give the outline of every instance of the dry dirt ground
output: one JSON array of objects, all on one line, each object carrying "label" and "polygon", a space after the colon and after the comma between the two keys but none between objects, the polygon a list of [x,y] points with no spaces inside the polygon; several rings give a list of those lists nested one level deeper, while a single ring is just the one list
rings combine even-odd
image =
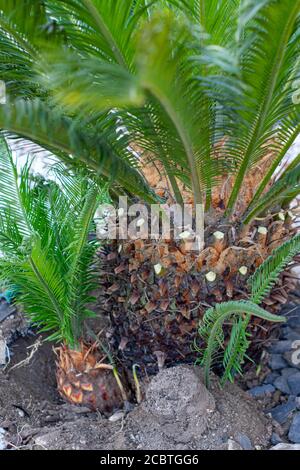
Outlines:
[{"label": "dry dirt ground", "polygon": [[5,430],[4,439],[9,449],[88,449],[111,450],[115,449],[194,450],[209,449],[262,448],[268,447],[272,426],[270,422],[257,407],[257,403],[239,388],[231,384],[220,390],[217,379],[213,378],[211,392],[207,391],[202,382],[201,371],[191,366],[179,366],[162,370],[147,383],[145,400],[139,405],[130,405],[126,412],[119,410],[109,419],[85,409],[64,403],[57,394],[55,380],[55,357],[50,344],[44,342],[32,357],[29,363],[16,368],[12,368],[28,356],[37,337],[19,338],[11,347],[12,356],[11,361],[6,370],[0,370],[0,428]]}]

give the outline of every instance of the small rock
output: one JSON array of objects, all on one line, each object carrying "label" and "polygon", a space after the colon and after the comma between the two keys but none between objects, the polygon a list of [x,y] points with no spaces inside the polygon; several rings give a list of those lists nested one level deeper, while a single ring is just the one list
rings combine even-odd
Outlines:
[{"label": "small rock", "polygon": [[279,354],[272,354],[270,357],[269,361],[269,365],[272,370],[279,370],[284,368],[287,367],[287,363],[283,357]]},{"label": "small rock", "polygon": [[280,443],[276,445],[273,447],[269,449],[272,450],[280,450],[278,451],[286,450],[290,451],[291,450],[300,450],[300,445],[298,444],[294,444]]},{"label": "small rock", "polygon": [[0,450],[2,450],[6,449],[7,445],[4,435],[5,435],[5,430],[2,428],[0,428]]},{"label": "small rock", "polygon": [[288,365],[292,367],[290,368],[297,368],[299,371],[300,367],[300,363],[299,359],[300,353],[295,350],[293,351],[291,351],[283,353],[284,360],[285,360]]},{"label": "small rock", "polygon": [[287,324],[290,328],[295,329],[296,329],[300,328],[300,307],[296,307],[298,308],[295,308],[291,311],[289,316],[288,317]]},{"label": "small rock", "polygon": [[277,353],[281,354],[283,353],[291,350],[292,342],[292,340],[281,340],[283,341],[278,341],[273,344],[270,348],[269,351],[272,353]]},{"label": "small rock", "polygon": [[278,434],[274,432],[271,437],[271,443],[275,446],[277,444],[282,443],[282,439],[281,438]]},{"label": "small rock", "polygon": [[286,378],[282,376],[279,377],[274,380],[274,386],[283,393],[289,395],[291,392]]},{"label": "small rock", "polygon": [[300,395],[300,372],[298,372],[292,375],[287,378],[287,382],[291,391],[292,394],[296,396],[299,395]]},{"label": "small rock", "polygon": [[298,369],[296,369],[292,367],[288,367],[281,370],[281,375],[286,378],[287,378],[292,375],[298,372]]},{"label": "small rock", "polygon": [[253,447],[251,441],[247,435],[240,433],[233,437],[235,437],[235,441],[241,446],[243,450],[253,450]]},{"label": "small rock", "polygon": [[110,422],[115,422],[120,420],[124,418],[125,416],[125,415],[124,411],[118,411],[116,412],[108,418]]},{"label": "small rock", "polygon": [[286,340],[290,340],[292,341],[296,340],[300,340],[300,333],[297,332],[291,328],[287,326],[283,326],[282,329],[281,337]]},{"label": "small rock", "polygon": [[243,450],[242,446],[238,443],[232,439],[229,439],[227,443],[227,446],[228,450]]},{"label": "small rock", "polygon": [[275,388],[273,385],[269,384],[266,384],[259,386],[249,389],[247,393],[256,398],[261,398],[268,395],[272,394],[275,390]]},{"label": "small rock", "polygon": [[36,445],[41,447],[47,450],[51,448],[55,442],[59,439],[60,435],[61,435],[59,430],[55,430],[53,431],[49,431],[51,432],[36,437],[34,440]]},{"label": "small rock", "polygon": [[265,377],[264,382],[266,384],[273,384],[276,379],[276,378],[280,377],[280,373],[275,371],[270,373]]},{"label": "small rock", "polygon": [[6,364],[6,348],[7,348],[5,340],[2,338],[0,338],[0,366]]},{"label": "small rock", "polygon": [[269,411],[271,412],[272,418],[281,424],[284,424],[290,416],[296,409],[297,408],[296,404],[295,399],[290,399],[292,400],[288,400],[285,404],[279,405]]},{"label": "small rock", "polygon": [[294,443],[299,443],[300,445],[300,412],[297,412],[293,418],[290,428],[288,436],[289,440]]}]

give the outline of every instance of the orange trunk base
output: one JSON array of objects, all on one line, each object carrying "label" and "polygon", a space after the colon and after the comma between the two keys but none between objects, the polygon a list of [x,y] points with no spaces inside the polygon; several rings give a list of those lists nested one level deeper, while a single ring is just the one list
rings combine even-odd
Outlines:
[{"label": "orange trunk base", "polygon": [[99,351],[92,346],[81,343],[80,350],[71,350],[65,344],[55,350],[58,358],[57,363],[57,378],[58,390],[63,399],[70,403],[87,406],[93,410],[98,410],[105,414],[109,414],[123,406],[124,401],[119,387],[113,373],[113,369],[111,365],[101,362]]}]

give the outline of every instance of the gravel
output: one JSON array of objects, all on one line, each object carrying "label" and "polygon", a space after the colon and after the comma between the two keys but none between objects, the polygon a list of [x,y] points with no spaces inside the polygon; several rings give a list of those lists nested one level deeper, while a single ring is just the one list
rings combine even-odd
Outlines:
[{"label": "gravel", "polygon": [[[263,384],[255,387],[248,390],[248,394],[257,399],[262,400],[267,413],[270,413],[274,421],[273,433],[271,439],[271,443],[275,446],[271,449],[279,450],[294,449],[299,448],[300,440],[300,329],[300,305],[290,305],[283,309],[282,314],[286,315],[288,320],[286,324],[281,326],[280,339],[272,344],[268,350],[269,356],[268,365],[271,370],[264,380]],[[289,443],[281,442],[289,440]]]},{"label": "gravel", "polygon": [[243,450],[253,450],[253,446],[250,439],[249,438],[246,434],[242,434],[240,433],[234,436],[236,442],[240,445]]},{"label": "gravel", "polygon": [[291,442],[300,444],[300,412],[296,413],[292,421],[289,432],[288,437]]},{"label": "gravel", "polygon": [[0,337],[0,366],[2,366],[6,364],[6,343],[4,339]]},{"label": "gravel", "polygon": [[268,395],[272,394],[275,390],[275,388],[273,385],[269,384],[265,384],[263,385],[254,387],[248,390],[248,394],[256,398],[261,398]]},{"label": "gravel", "polygon": [[272,370],[279,370],[283,368],[287,367],[288,364],[282,356],[281,354],[271,354],[269,361],[269,365]]},{"label": "gravel", "polygon": [[275,419],[278,423],[283,424],[285,423],[292,414],[297,408],[295,400],[291,399],[286,403],[279,405],[272,409],[270,411],[271,414],[273,419]]},{"label": "gravel", "polygon": [[300,395],[300,372],[298,372],[292,375],[287,378],[288,385],[290,389],[292,394],[296,396]]},{"label": "gravel", "polygon": [[2,428],[0,428],[0,450],[2,450],[6,449],[7,445],[6,441],[4,435],[5,437],[5,430]]},{"label": "gravel", "polygon": [[[286,378],[282,376],[280,376],[274,380],[274,386],[283,393],[289,395],[291,392],[288,382]],[[293,377],[292,375],[291,377]]]},{"label": "gravel", "polygon": [[272,450],[276,450],[280,451],[285,450],[291,451],[296,450],[300,450],[300,445],[298,444],[297,444],[280,443],[269,449]]}]

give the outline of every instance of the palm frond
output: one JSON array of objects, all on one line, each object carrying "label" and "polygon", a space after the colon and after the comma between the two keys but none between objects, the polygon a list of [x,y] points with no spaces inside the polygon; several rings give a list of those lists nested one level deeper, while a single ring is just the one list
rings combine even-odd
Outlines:
[{"label": "palm frond", "polygon": [[206,342],[206,348],[201,358],[201,362],[204,367],[205,375],[205,380],[207,387],[209,384],[209,374],[214,360],[214,356],[219,349],[223,347],[224,338],[222,329],[224,321],[234,315],[238,315],[242,316],[245,314],[253,315],[268,321],[277,322],[282,322],[286,321],[285,317],[275,315],[268,312],[251,301],[229,301],[231,302],[220,303],[206,311],[202,321],[199,327],[199,334]]},{"label": "palm frond", "polygon": [[274,285],[279,275],[284,269],[300,251],[300,233],[274,250],[271,256],[264,261],[255,272],[253,276],[249,278],[249,284],[251,287],[251,298],[254,302],[259,303],[266,297]]},{"label": "palm frond", "polygon": [[245,214],[243,221],[246,225],[248,223],[258,214],[264,213],[268,208],[276,206],[276,204],[282,203],[288,199],[294,199],[300,192],[300,165],[298,164],[297,166],[293,167],[288,171],[283,174],[259,200],[256,205],[250,207],[249,212]]},{"label": "palm frond", "polygon": [[244,99],[245,103],[249,103],[247,110],[242,113],[246,123],[245,127],[237,129],[235,141],[237,153],[238,170],[235,183],[228,204],[229,210],[233,208],[246,173],[249,167],[264,155],[264,147],[271,137],[276,135],[274,128],[281,116],[289,113],[295,106],[291,99],[287,105],[288,95],[281,91],[295,75],[295,67],[299,67],[298,59],[299,51],[299,42],[296,38],[299,24],[300,1],[271,0],[262,2],[258,13],[254,15],[252,19],[245,24],[245,34],[250,35],[249,46],[242,52],[241,59],[243,71],[243,81],[247,87]]}]

